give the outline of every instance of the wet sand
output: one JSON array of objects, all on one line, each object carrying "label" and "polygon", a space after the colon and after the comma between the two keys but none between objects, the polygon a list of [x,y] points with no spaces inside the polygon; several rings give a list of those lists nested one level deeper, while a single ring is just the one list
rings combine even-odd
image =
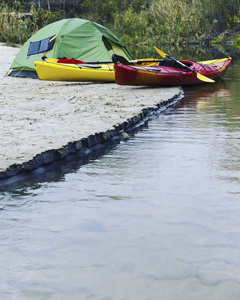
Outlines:
[{"label": "wet sand", "polygon": [[0,136],[1,140],[0,155],[0,179],[34,169],[44,164],[60,159],[69,154],[78,151],[84,146],[90,147],[91,143],[89,137],[93,137],[92,144],[97,143],[96,136],[101,136],[98,141],[102,142],[118,133],[115,128],[121,129],[121,124],[127,123],[130,127],[135,121],[137,115],[137,122],[148,113],[149,109],[156,110],[161,103],[172,99],[181,93],[181,88],[152,88],[120,86],[114,83],[85,83],[41,81],[36,79],[24,78],[16,78],[5,76],[13,60],[20,49],[0,44]]}]

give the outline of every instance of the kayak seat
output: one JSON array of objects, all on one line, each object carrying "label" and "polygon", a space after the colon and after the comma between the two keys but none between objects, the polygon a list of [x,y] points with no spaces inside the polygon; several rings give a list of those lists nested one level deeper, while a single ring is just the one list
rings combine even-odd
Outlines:
[{"label": "kayak seat", "polygon": [[185,68],[178,63],[172,60],[163,60],[161,61],[160,61],[159,65],[162,66],[164,66],[174,68],[181,69],[185,70]]}]

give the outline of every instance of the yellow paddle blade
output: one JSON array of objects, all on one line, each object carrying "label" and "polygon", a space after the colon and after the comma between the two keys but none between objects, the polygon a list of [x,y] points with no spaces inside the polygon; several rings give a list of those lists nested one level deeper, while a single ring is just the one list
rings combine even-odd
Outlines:
[{"label": "yellow paddle blade", "polygon": [[156,47],[154,45],[155,50],[164,58],[168,57],[167,56],[165,53]]},{"label": "yellow paddle blade", "polygon": [[197,78],[202,81],[212,83],[216,82],[210,78],[207,77],[199,73],[197,73]]}]

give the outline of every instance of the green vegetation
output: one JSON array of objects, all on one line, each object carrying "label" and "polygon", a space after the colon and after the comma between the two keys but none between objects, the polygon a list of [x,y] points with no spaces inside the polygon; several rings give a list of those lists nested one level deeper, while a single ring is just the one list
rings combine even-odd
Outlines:
[{"label": "green vegetation", "polygon": [[2,0],[0,4],[0,41],[5,42],[22,44],[37,30],[50,23],[63,18],[67,18],[78,17],[91,20],[107,27],[111,30],[121,39],[127,44],[148,44],[152,43],[171,44],[199,43],[203,41],[208,41],[214,39],[214,43],[224,42],[226,38],[225,31],[228,35],[234,33],[233,38],[239,45],[239,35],[236,35],[236,30],[240,30],[240,0],[140,0],[42,0],[25,0],[21,1],[13,0]]},{"label": "green vegetation", "polygon": [[179,1],[175,0],[152,0],[148,9],[142,11],[138,14],[131,8],[123,13],[117,13],[115,19],[115,31],[119,33],[119,36],[123,37],[126,43],[149,43],[155,41],[172,44],[181,43],[197,43],[210,37],[215,36],[227,30],[231,30],[240,25],[239,21],[240,15],[239,0],[183,0]]}]

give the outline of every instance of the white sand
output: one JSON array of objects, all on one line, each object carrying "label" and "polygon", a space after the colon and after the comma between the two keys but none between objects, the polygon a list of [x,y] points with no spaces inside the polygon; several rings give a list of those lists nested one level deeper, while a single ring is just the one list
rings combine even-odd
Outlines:
[{"label": "white sand", "polygon": [[20,164],[28,161],[38,154],[53,149],[58,149],[70,142],[80,140],[98,132],[104,132],[140,113],[143,108],[154,107],[162,101],[168,100],[180,93],[180,88],[148,88],[119,86],[115,83],[111,84],[54,82],[8,77],[5,76],[14,58],[18,52],[19,48],[10,47],[0,44],[0,137],[1,141],[0,152],[0,172],[4,171],[10,166],[14,164]]}]

